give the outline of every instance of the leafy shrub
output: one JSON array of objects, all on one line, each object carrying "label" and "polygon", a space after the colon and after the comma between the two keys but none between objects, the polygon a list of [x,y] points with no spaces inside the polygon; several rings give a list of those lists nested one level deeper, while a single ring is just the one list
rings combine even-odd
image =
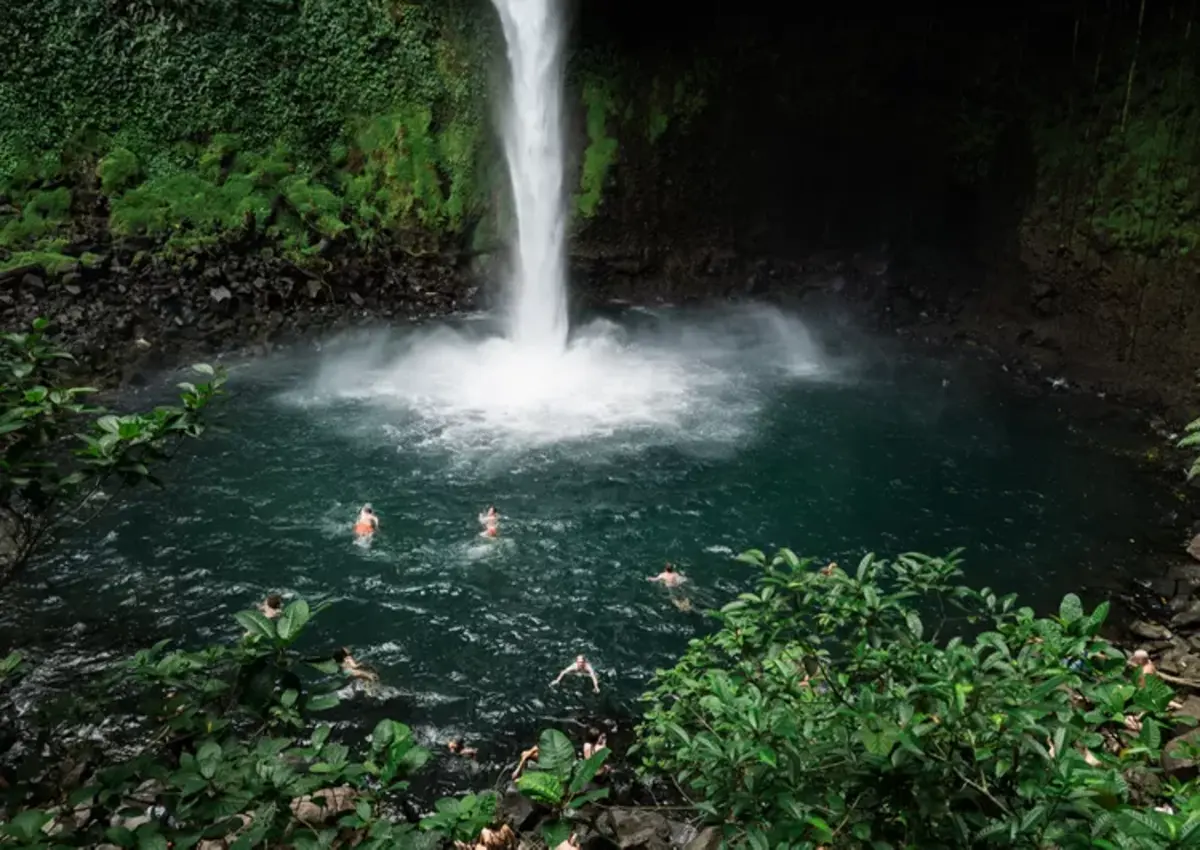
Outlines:
[{"label": "leafy shrub", "polygon": [[556,730],[546,730],[539,735],[537,767],[522,774],[517,781],[517,789],[531,801],[551,808],[556,816],[542,823],[543,837],[549,847],[556,847],[568,837],[571,829],[564,815],[591,802],[605,799],[609,794],[608,788],[586,789],[602,768],[610,752],[607,748],[601,748],[586,759],[577,759],[573,745],[564,734]]},{"label": "leafy shrub", "polygon": [[[167,650],[165,642],[138,653],[114,679],[113,691],[134,687],[146,743],[131,757],[111,759],[90,776],[76,778],[72,787],[48,789],[37,783],[15,788],[7,818],[0,816],[0,844],[19,847],[93,847],[106,842],[122,847],[194,847],[201,841],[227,838],[234,846],[330,847],[339,835],[355,835],[354,845],[364,848],[416,847],[417,825],[393,822],[385,813],[408,789],[408,777],[428,761],[429,752],[415,744],[409,727],[386,718],[375,726],[364,761],[352,760],[349,746],[333,741],[329,724],[308,725],[313,714],[337,706],[338,667],[295,650],[312,615],[305,600],[294,600],[275,621],[256,611],[240,611],[234,619],[248,632],[234,643],[207,647],[199,651]],[[422,826],[435,840],[449,835],[441,822]],[[46,805],[55,798],[66,799],[66,805]],[[0,665],[0,682],[9,665]]]},{"label": "leafy shrub", "polygon": [[[1057,617],[1039,618],[1013,600],[953,583],[960,574],[957,552],[941,559],[908,553],[891,562],[866,556],[852,575],[832,565],[822,571],[784,549],[772,561],[753,550],[741,558],[763,569],[761,587],[722,608],[718,633],[692,643],[677,667],[657,673],[640,733],[645,769],[670,775],[737,842],[760,848],[789,846],[958,847],[988,844],[1025,847],[1175,847],[1164,836],[1200,838],[1200,812],[1192,787],[1171,779],[1151,797],[1132,789],[1154,781],[1171,690],[1153,675],[1140,684],[1122,652],[1097,636],[1108,605],[1086,614],[1076,596],[1066,596]],[[1172,809],[1158,812],[1150,803],[1168,803]]]},{"label": "leafy shrub", "polygon": [[84,402],[92,388],[62,386],[59,363],[74,359],[45,336],[49,322],[37,318],[28,332],[0,334],[0,514],[15,526],[18,565],[62,523],[81,511],[100,490],[110,484],[132,486],[143,482],[158,483],[150,469],[166,460],[183,439],[199,437],[206,428],[201,414],[220,393],[226,376],[205,364],[193,368],[209,381],[181,384],[181,405],[160,407],[148,412],[117,415]]}]

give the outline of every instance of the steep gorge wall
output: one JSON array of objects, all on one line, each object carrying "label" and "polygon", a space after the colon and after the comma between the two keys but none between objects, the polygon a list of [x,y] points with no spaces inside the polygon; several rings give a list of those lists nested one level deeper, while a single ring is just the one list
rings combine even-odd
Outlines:
[{"label": "steep gorge wall", "polygon": [[[887,269],[884,302],[895,320],[950,320],[987,343],[1025,346],[1052,369],[1066,361],[1087,364],[1125,383],[1145,381],[1188,393],[1200,360],[1197,241],[1200,231],[1200,95],[1195,6],[1186,2],[1033,3],[948,11],[943,4],[906,3],[883,18],[875,8],[850,4],[789,17],[760,4],[711,1],[688,4],[689,30],[676,40],[679,54],[695,53],[706,70],[705,109],[681,132],[671,133],[652,152],[623,142],[613,165],[611,190],[580,244],[598,278],[625,274],[663,279],[666,291],[678,293],[698,281],[726,294],[755,288],[753,267],[771,264],[788,285],[801,288],[855,266]],[[655,56],[660,47],[635,24],[623,30],[614,22],[638,17],[608,7],[609,37],[626,56]],[[863,285],[882,287],[868,270]],[[829,262],[830,253],[860,262]]]},{"label": "steep gorge wall", "polygon": [[[912,2],[881,19],[875,6],[844,4],[798,15],[754,0],[656,4],[653,16],[632,0],[579,0],[569,61],[573,251],[579,288],[648,295],[727,294],[756,289],[755,270],[770,266],[776,289],[800,289],[846,266],[879,291],[897,321],[946,314],[985,338],[1039,344],[1052,361],[1066,357],[1186,387],[1200,359],[1196,291],[1200,171],[1193,7],[1184,2],[1006,4],[987,13]],[[283,275],[283,292],[250,297],[251,313],[288,311],[312,299],[375,310],[408,298],[416,310],[469,304],[472,257],[493,251],[503,230],[506,184],[491,127],[495,75],[504,67],[497,22],[488,0],[50,0],[13,0],[0,28],[0,309],[8,320],[60,295],[55,276],[86,298],[89,286],[135,278],[167,306],[197,289],[196,310],[213,308],[207,293],[234,291],[218,312],[225,323],[241,288]],[[49,289],[17,293],[28,271],[40,269]],[[175,306],[174,324],[190,323],[188,309]],[[123,290],[103,294],[112,303],[132,297]]]}]

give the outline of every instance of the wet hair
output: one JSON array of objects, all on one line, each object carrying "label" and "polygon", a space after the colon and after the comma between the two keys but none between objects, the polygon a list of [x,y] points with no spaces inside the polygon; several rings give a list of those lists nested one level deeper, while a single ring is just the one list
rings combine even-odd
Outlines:
[{"label": "wet hair", "polygon": [[266,603],[269,607],[277,609],[283,607],[283,599],[281,595],[277,593],[272,593],[266,597]]},{"label": "wet hair", "polygon": [[448,742],[448,748],[453,752],[458,752],[464,748],[464,740],[460,737],[452,739]]},{"label": "wet hair", "polygon": [[367,503],[363,506],[362,511],[368,513],[368,514],[373,513],[373,506],[369,503]]},{"label": "wet hair", "polygon": [[584,738],[589,744],[596,744],[599,740],[601,736],[601,732],[595,727],[589,727]]},{"label": "wet hair", "polygon": [[671,573],[675,572],[675,566],[671,563],[666,563],[664,568],[664,572]]},{"label": "wet hair", "polygon": [[350,657],[350,653],[347,647],[340,647],[334,651],[333,656],[334,661],[340,664]]}]

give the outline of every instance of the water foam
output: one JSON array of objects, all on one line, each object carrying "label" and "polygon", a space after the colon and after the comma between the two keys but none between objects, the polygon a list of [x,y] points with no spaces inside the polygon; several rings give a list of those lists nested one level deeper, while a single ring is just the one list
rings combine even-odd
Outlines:
[{"label": "water foam", "polygon": [[443,326],[404,335],[383,335],[364,342],[329,346],[312,387],[299,398],[314,407],[356,401],[378,414],[365,420],[395,440],[464,453],[519,449],[582,441],[599,456],[609,449],[641,448],[651,444],[724,444],[744,437],[772,384],[793,380],[829,380],[844,373],[844,367],[825,354],[799,319],[761,306],[691,319],[668,313],[638,327],[599,319],[583,327],[562,354],[547,357],[502,337],[481,336],[476,328]]}]

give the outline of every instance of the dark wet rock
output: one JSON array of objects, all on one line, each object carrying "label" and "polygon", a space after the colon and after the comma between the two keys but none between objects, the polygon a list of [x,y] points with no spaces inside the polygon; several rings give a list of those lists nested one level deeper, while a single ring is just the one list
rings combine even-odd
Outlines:
[{"label": "dark wet rock", "polygon": [[21,285],[23,289],[39,292],[45,290],[45,284],[43,279],[40,275],[32,273],[26,273],[21,280]]},{"label": "dark wet rock", "polygon": [[1164,641],[1169,640],[1172,636],[1170,630],[1163,626],[1138,619],[1129,625],[1129,632],[1138,637],[1154,641]]},{"label": "dark wet rock", "polygon": [[500,799],[497,809],[497,815],[499,822],[507,824],[519,833],[530,829],[536,821],[537,810],[535,805],[528,799],[514,790],[508,792]]},{"label": "dark wet rock", "polygon": [[723,838],[721,830],[717,827],[709,826],[702,830],[686,844],[684,850],[719,850],[722,844]]},{"label": "dark wet rock", "polygon": [[673,830],[672,825],[665,816],[650,809],[610,809],[603,812],[596,822],[596,830],[623,850],[634,848],[645,848],[652,850],[669,848]]},{"label": "dark wet rock", "polygon": [[1181,581],[1188,581],[1200,584],[1200,563],[1184,562],[1180,562],[1169,567],[1165,577]]},{"label": "dark wet rock", "polygon": [[1196,776],[1198,772],[1196,759],[1188,757],[1187,752],[1189,746],[1200,746],[1200,729],[1194,729],[1170,740],[1163,748],[1161,759],[1162,767],[1167,774],[1182,781],[1186,781]]},{"label": "dark wet rock", "polygon": [[1192,627],[1200,622],[1200,600],[1190,602],[1188,606],[1173,616],[1170,622],[1172,627],[1178,629]]}]

